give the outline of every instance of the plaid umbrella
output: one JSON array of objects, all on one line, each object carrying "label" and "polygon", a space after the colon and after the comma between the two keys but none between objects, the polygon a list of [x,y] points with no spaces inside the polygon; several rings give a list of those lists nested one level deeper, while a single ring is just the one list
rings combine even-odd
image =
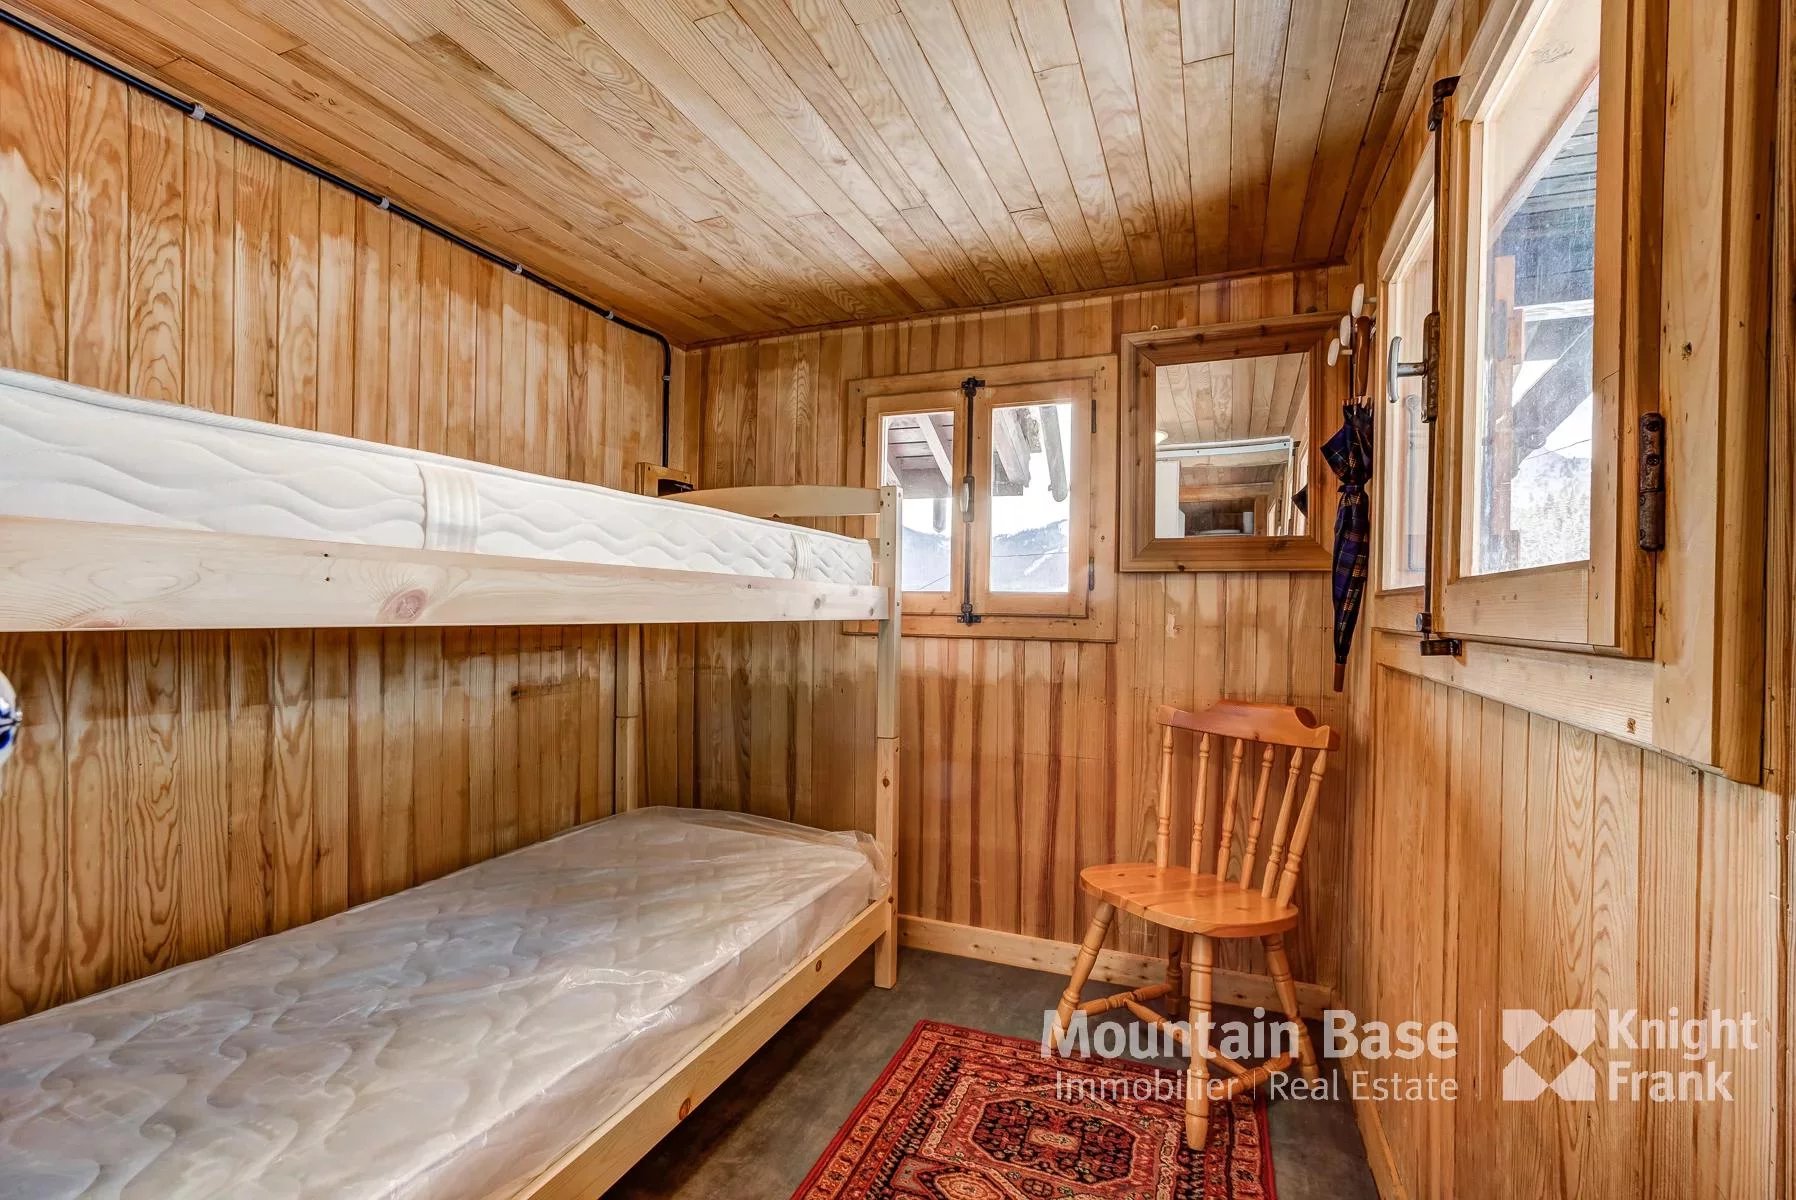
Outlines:
[{"label": "plaid umbrella", "polygon": [[1322,446],[1322,455],[1340,482],[1332,566],[1335,664],[1333,684],[1335,692],[1343,691],[1346,664],[1363,599],[1370,558],[1370,508],[1366,488],[1373,471],[1373,418],[1371,405],[1350,400],[1343,405],[1344,425]]}]

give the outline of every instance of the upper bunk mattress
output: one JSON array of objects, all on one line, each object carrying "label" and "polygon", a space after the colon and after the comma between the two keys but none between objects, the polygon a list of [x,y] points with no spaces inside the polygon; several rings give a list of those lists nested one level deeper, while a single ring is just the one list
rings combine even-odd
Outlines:
[{"label": "upper bunk mattress", "polygon": [[860,539],[377,443],[226,416],[188,407],[121,396],[22,372],[0,369],[0,514],[418,549],[443,550],[845,584],[873,582],[872,548]]},{"label": "upper bunk mattress", "polygon": [[541,1171],[884,893],[883,864],[870,840],[731,814],[648,808],[606,819],[358,908],[0,1027],[0,1195],[16,1200],[58,1197],[478,1197],[505,1193]]}]

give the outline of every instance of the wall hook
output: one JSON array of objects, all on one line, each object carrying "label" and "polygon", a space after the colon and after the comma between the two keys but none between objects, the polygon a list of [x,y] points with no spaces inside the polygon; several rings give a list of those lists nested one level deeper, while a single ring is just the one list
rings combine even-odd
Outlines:
[{"label": "wall hook", "polygon": [[22,727],[22,717],[14,687],[4,674],[0,672],[0,768],[11,755]]}]

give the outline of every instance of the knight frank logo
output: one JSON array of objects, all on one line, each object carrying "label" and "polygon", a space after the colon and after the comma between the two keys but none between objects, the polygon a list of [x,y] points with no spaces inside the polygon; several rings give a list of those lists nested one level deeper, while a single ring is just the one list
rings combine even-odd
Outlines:
[{"label": "knight frank logo", "polygon": [[[1550,1020],[1532,1009],[1504,1009],[1502,1015],[1502,1039],[1514,1055],[1502,1073],[1502,1095],[1505,1100],[1529,1101],[1535,1099],[1549,1088],[1566,1101],[1590,1101],[1596,1098],[1598,1078],[1595,1068],[1582,1054],[1596,1040],[1597,1014],[1591,1009],[1566,1009]],[[1550,1028],[1573,1051],[1574,1058],[1549,1082],[1521,1057],[1522,1053]]]},{"label": "knight frank logo", "polygon": [[[1513,1055],[1501,1074],[1501,1091],[1504,1101],[1534,1101],[1549,1091],[1566,1102],[1590,1102],[1604,1094],[1609,1101],[1695,1101],[1732,1100],[1731,1070],[1721,1068],[1715,1057],[1759,1050],[1758,1021],[1750,1012],[1732,1018],[1715,1011],[1687,1018],[1671,1007],[1664,1017],[1644,1017],[1636,1010],[1565,1009],[1550,1019],[1532,1009],[1504,1009],[1501,1016],[1501,1038]],[[1521,1055],[1550,1032],[1573,1056],[1549,1081]]]}]

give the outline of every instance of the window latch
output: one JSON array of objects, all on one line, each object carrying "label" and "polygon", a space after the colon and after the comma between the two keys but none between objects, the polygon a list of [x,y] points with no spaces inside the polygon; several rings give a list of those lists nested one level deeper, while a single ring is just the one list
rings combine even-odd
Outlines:
[{"label": "window latch", "polygon": [[[1433,432],[1439,413],[1440,340],[1439,279],[1436,275],[1431,282],[1433,305],[1424,321],[1421,372],[1424,381],[1421,419],[1430,429],[1426,493],[1427,519],[1421,611],[1415,616],[1421,657],[1457,657],[1464,651],[1461,639],[1437,631],[1434,624],[1433,601],[1435,594],[1435,522],[1439,444]],[[1455,92],[1460,77],[1455,76],[1437,80],[1433,86],[1427,126],[1434,139],[1434,193],[1437,204],[1443,192],[1445,155],[1443,131],[1446,102]],[[1434,230],[1434,263],[1445,262],[1444,223],[1436,220]],[[1393,346],[1393,361],[1398,349]]]},{"label": "window latch", "polygon": [[[972,551],[970,546],[963,557],[962,600],[956,620],[960,623],[970,626],[983,620],[973,607]],[[966,429],[970,432],[975,423],[976,398],[978,391],[986,386],[985,380],[970,375],[961,381],[959,388],[965,401]],[[969,470],[962,478],[960,499],[963,524],[972,525],[975,482],[969,457]]]}]

